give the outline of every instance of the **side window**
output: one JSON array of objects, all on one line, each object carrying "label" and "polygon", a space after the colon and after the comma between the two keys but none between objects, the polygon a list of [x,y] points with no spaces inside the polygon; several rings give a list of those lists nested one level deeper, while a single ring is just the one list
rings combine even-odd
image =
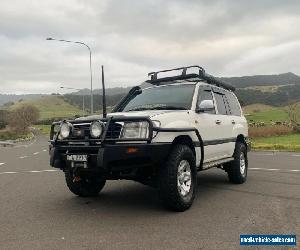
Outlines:
[{"label": "side window", "polygon": [[237,99],[234,95],[234,94],[230,92],[226,92],[226,97],[229,103],[231,114],[235,116],[241,116],[241,111],[240,106]]},{"label": "side window", "polygon": [[217,106],[219,114],[226,115],[230,114],[229,108],[226,99],[225,101],[225,96],[223,94],[216,92],[214,92],[214,94],[216,101]]},{"label": "side window", "polygon": [[[207,100],[212,100],[214,103],[213,94],[212,96],[212,91],[208,89],[201,87],[199,89],[198,95],[197,106],[202,102],[200,101]],[[214,111],[208,112],[206,112],[212,114],[216,114],[216,113],[215,109]]]}]

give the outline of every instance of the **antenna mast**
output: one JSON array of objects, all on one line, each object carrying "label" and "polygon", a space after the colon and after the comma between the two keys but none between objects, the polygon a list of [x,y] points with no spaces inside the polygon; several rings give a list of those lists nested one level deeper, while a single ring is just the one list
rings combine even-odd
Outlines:
[{"label": "antenna mast", "polygon": [[106,107],[106,99],[105,90],[104,75],[104,67],[103,65],[101,66],[102,70],[102,98],[103,104],[102,102],[103,110],[103,118],[106,118],[107,114]]}]

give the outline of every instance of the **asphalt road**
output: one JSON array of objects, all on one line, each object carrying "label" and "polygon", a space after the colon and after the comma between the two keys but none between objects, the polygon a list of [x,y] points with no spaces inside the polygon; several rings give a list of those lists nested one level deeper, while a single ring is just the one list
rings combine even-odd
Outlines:
[{"label": "asphalt road", "polygon": [[239,234],[296,234],[300,239],[300,153],[283,153],[255,152],[249,154],[249,169],[247,182],[242,185],[229,184],[225,171],[214,169],[199,173],[197,197],[191,209],[183,213],[178,213],[167,211],[162,207],[155,190],[137,183],[126,181],[109,181],[98,198],[79,198],[70,193],[65,184],[63,173],[50,168],[48,163],[47,140],[43,137],[39,137],[36,142],[11,148],[0,148],[0,249],[242,249],[239,245]]}]

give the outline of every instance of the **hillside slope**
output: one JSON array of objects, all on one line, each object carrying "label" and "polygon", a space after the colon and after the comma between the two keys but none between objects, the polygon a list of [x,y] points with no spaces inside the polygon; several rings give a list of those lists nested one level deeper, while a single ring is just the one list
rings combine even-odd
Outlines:
[{"label": "hillside slope", "polygon": [[252,76],[232,77],[221,77],[220,79],[233,85],[238,88],[244,88],[254,86],[263,86],[292,85],[300,85],[300,76],[290,72],[287,72],[289,73],[285,73],[276,75],[256,75]]},{"label": "hillside slope", "polygon": [[[258,103],[275,106],[283,106],[288,104],[288,103],[300,101],[300,76],[290,72],[288,73],[273,75],[260,75],[236,77],[224,77],[220,79],[233,85],[237,88],[236,93],[243,106]],[[82,89],[80,91],[65,95],[64,98],[70,104],[66,108],[67,111],[72,110],[70,114],[78,111],[82,105],[82,94],[85,95],[86,108],[89,109],[90,97],[89,89]],[[107,106],[114,106],[132,87],[117,87],[115,88],[106,88],[107,100]],[[0,95],[0,105],[10,101],[16,101],[20,99],[28,99],[37,98],[36,95]],[[100,110],[102,101],[101,93],[102,93],[100,89],[94,89],[94,104],[95,110]],[[49,117],[48,113],[44,113],[42,117]],[[146,87],[145,83],[143,83],[139,86]],[[75,112],[73,105],[77,107]],[[60,112],[64,114],[65,110]]]},{"label": "hillside slope", "polygon": [[63,98],[59,96],[55,96],[51,95],[52,96],[43,96],[37,99],[33,100],[28,100],[15,103],[14,105],[10,107],[10,109],[14,109],[21,105],[25,103],[31,104],[39,109],[40,113],[40,120],[42,120],[52,118],[65,118],[72,117],[75,115],[82,115],[82,110],[70,104],[63,100]]},{"label": "hillside slope", "polygon": [[1,94],[0,92],[0,107],[5,104],[9,102],[16,102],[20,100],[32,100],[40,98],[43,95],[39,94],[26,94],[22,95],[10,94]]}]

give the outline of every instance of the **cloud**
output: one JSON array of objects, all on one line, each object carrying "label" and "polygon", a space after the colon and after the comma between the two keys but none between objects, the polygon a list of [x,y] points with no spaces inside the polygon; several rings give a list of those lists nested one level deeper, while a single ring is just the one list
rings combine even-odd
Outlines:
[{"label": "cloud", "polygon": [[168,1],[158,0],[117,0],[92,0],[88,1],[72,0],[60,1],[12,0],[0,2],[0,77],[0,85],[2,93],[45,93],[58,92],[61,85],[78,88],[89,88],[89,59],[87,50],[84,46],[53,41],[45,41],[46,36],[85,42],[91,46],[93,53],[93,66],[94,88],[100,87],[100,65],[105,64],[107,85],[111,87],[135,85],[146,79],[147,72],[160,69],[184,65],[199,64],[207,68],[208,72],[221,76],[278,73],[290,71],[300,74],[300,61],[298,57],[300,34],[297,30],[300,19],[300,1],[257,0],[253,1],[213,0]]}]

